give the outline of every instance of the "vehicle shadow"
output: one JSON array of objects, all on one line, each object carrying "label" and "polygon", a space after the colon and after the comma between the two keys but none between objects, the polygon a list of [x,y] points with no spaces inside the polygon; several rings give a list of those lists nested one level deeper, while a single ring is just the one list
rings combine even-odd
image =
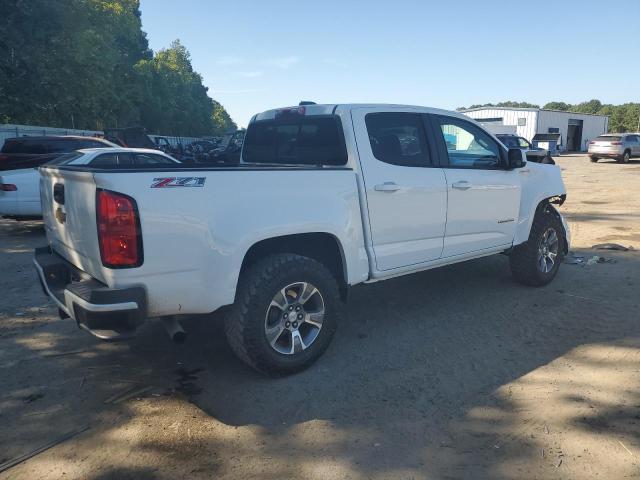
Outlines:
[{"label": "vehicle shadow", "polygon": [[[234,358],[224,339],[221,323],[214,315],[209,323],[196,318],[184,323],[192,339],[176,353],[176,359],[189,368],[203,368],[196,380],[202,392],[190,398],[196,405],[216,419],[230,426],[258,426],[263,434],[296,445],[289,453],[291,461],[317,457],[341,458],[356,471],[368,475],[408,471],[420,474],[457,478],[511,478],[500,470],[506,465],[518,465],[538,456],[541,447],[533,438],[514,435],[520,407],[511,395],[499,393],[502,388],[581,346],[597,344],[606,349],[630,342],[634,353],[640,352],[640,326],[629,315],[631,304],[617,300],[638,281],[640,257],[636,252],[616,256],[624,273],[618,286],[608,271],[565,265],[557,280],[546,288],[530,289],[514,284],[509,275],[506,257],[494,257],[354,289],[348,305],[349,314],[324,357],[307,371],[288,378],[268,379],[251,371]],[[633,419],[637,396],[633,392],[624,407],[604,401],[597,414],[580,421],[563,420],[578,429],[596,433],[600,425],[608,425],[612,436],[624,432],[617,427]],[[304,433],[309,425],[319,426],[319,432],[309,435],[308,449],[291,438]],[[534,435],[542,430],[543,420],[534,416],[528,421]],[[132,353],[157,343],[149,336],[135,344]],[[569,396],[556,399],[557,409],[576,401]],[[538,379],[528,390],[529,394],[547,383]],[[475,416],[477,409],[494,412],[487,418]],[[572,378],[558,380],[571,392]],[[592,360],[591,368],[599,368],[600,360]],[[317,435],[327,437],[319,446]],[[609,385],[612,395],[620,389]],[[278,455],[278,448],[267,452]]]},{"label": "vehicle shadow", "polygon": [[[617,264],[563,265],[558,278],[546,288],[530,289],[512,282],[506,257],[492,257],[352,289],[346,315],[330,348],[314,366],[292,377],[269,379],[252,371],[234,357],[224,338],[220,315],[186,318],[187,344],[174,347],[158,322],[151,322],[132,343],[102,344],[76,329],[71,321],[54,321],[55,310],[32,302],[39,286],[20,279],[26,295],[1,300],[0,348],[0,463],[86,423],[92,429],[8,472],[16,478],[32,478],[56,464],[61,471],[98,457],[101,469],[85,467],[75,478],[168,478],[192,472],[190,477],[331,478],[502,478],[555,476],[561,458],[566,478],[583,478],[577,444],[592,445],[594,435],[623,440],[638,437],[637,412],[640,381],[634,373],[640,349],[640,325],[628,313],[638,310],[639,252],[610,252]],[[600,471],[619,479],[631,467],[633,458],[618,446],[619,451],[602,450]],[[109,398],[133,384],[152,387],[145,402],[104,403]],[[192,413],[185,398],[203,412],[187,437],[167,434]],[[122,466],[111,451],[142,458],[137,465]],[[17,238],[5,248],[14,248],[23,239]],[[162,425],[145,433],[144,426]]]}]

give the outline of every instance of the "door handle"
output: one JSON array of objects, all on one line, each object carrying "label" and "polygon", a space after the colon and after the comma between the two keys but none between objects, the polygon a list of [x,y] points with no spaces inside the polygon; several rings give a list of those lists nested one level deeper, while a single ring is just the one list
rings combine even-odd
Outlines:
[{"label": "door handle", "polygon": [[472,185],[469,182],[465,181],[460,181],[452,184],[452,188],[462,190],[467,190],[467,189],[471,188]]},{"label": "door handle", "polygon": [[388,192],[394,192],[400,190],[401,187],[393,182],[386,182],[382,184],[375,185],[374,188],[375,191]]},{"label": "door handle", "polygon": [[525,170],[524,168],[522,169],[517,170],[520,172],[518,173],[529,173],[530,171],[530,169],[526,168]]}]

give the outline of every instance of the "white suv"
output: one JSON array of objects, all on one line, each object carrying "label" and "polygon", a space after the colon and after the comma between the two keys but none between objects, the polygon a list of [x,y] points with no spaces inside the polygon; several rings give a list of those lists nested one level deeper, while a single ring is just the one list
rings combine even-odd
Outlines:
[{"label": "white suv", "polygon": [[624,134],[610,134],[602,135],[589,142],[588,151],[592,162],[596,162],[601,158],[613,158],[622,163],[628,163],[632,157],[640,157],[640,134],[634,133],[626,133]]}]

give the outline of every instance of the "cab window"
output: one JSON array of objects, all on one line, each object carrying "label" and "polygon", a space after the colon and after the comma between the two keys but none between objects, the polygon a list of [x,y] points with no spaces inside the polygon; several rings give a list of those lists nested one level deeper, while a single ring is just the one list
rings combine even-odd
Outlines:
[{"label": "cab window", "polygon": [[446,146],[448,157],[449,168],[465,168],[488,169],[501,168],[500,147],[490,136],[474,124],[454,117],[436,116],[436,120],[439,124],[441,134]]},{"label": "cab window", "polygon": [[395,165],[411,167],[425,167],[431,164],[425,136],[422,115],[415,113],[389,112],[366,114],[365,121],[372,151],[375,158],[383,162]]},{"label": "cab window", "polygon": [[531,148],[531,144],[525,139],[521,137],[518,137],[518,144],[520,148],[527,148],[527,149]]}]

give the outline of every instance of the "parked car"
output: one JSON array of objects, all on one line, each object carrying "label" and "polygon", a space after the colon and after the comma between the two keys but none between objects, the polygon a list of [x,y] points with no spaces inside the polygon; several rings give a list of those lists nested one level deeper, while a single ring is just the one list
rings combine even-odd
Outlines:
[{"label": "parked car", "polygon": [[499,253],[508,255],[514,278],[525,285],[546,286],[556,275],[570,242],[568,226],[553,204],[562,204],[567,196],[559,168],[528,162],[520,148],[509,149],[477,123],[460,113],[422,107],[379,105],[311,105],[267,111],[254,116],[249,124],[239,166],[129,168],[126,175],[85,165],[47,165],[41,168],[41,190],[48,245],[35,251],[35,266],[45,290],[62,313],[99,338],[110,340],[132,337],[148,318],[160,318],[175,342],[186,338],[178,322],[181,315],[205,314],[224,308],[227,338],[238,357],[259,371],[275,375],[294,373],[312,364],[328,346],[346,309],[344,304],[349,287]]},{"label": "parked car", "polygon": [[636,133],[625,133],[621,134],[607,134],[599,136],[589,142],[588,149],[588,153],[592,162],[596,162],[601,158],[612,158],[623,163],[628,163],[631,158],[640,157],[640,134]]},{"label": "parked car", "polygon": [[550,155],[548,150],[543,148],[537,147],[533,145],[527,140],[520,136],[508,134],[496,134],[496,137],[508,148],[519,148],[525,152],[528,161],[547,164],[555,164],[555,162]]},{"label": "parked car", "polygon": [[29,136],[6,139],[0,152],[0,171],[4,171],[37,167],[66,153],[85,148],[108,148],[118,146],[103,139],[93,137],[73,136]]},{"label": "parked car", "polygon": [[[42,211],[39,188],[39,172],[34,168],[0,172],[0,216],[17,220],[24,220],[42,217]],[[104,169],[153,166],[174,164],[179,162],[171,157],[156,150],[130,149],[117,148],[115,145],[109,149],[101,148],[84,149],[62,155],[48,163],[54,165],[68,165],[73,166],[88,165]]]}]

